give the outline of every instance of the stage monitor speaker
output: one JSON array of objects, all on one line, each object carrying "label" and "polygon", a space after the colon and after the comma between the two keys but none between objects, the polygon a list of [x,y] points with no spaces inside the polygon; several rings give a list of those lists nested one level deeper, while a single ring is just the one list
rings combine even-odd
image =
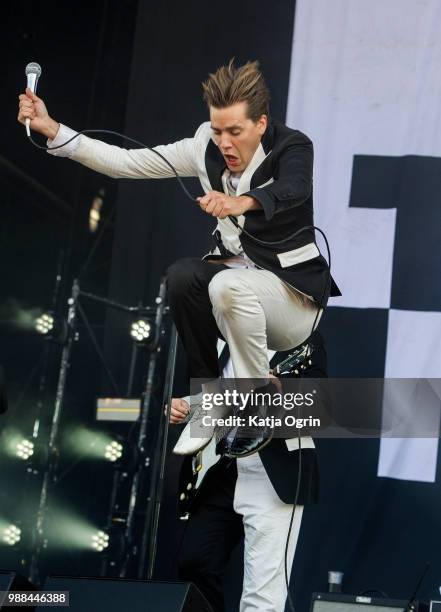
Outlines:
[{"label": "stage monitor speaker", "polygon": [[26,610],[29,612],[30,608],[29,607],[17,606],[12,607],[7,606],[8,598],[8,593],[16,591],[34,591],[35,587],[24,577],[12,571],[6,571],[0,570],[0,591],[3,595],[0,595],[0,610],[7,612],[11,610]]},{"label": "stage monitor speaker", "polygon": [[[212,612],[212,608],[201,593],[192,583],[174,582],[142,581],[122,579],[58,577],[54,576],[46,579],[42,588],[43,591],[69,591],[69,607],[57,606],[49,609],[68,612]],[[41,612],[48,612],[47,608],[37,606],[36,611]]]},{"label": "stage monitor speaker", "polygon": [[[323,593],[313,593],[312,598],[310,612],[402,612],[408,604],[408,600],[400,600],[363,596]],[[415,601],[410,610],[418,610],[418,605]]]},{"label": "stage monitor speaker", "polygon": [[441,601],[437,601],[431,600],[430,605],[429,612],[441,612]]}]

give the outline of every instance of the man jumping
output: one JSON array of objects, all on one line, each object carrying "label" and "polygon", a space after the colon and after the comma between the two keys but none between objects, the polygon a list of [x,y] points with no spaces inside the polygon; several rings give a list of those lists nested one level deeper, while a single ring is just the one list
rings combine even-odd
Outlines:
[{"label": "man jumping", "polygon": [[[269,375],[268,350],[285,351],[298,345],[309,337],[329,296],[340,294],[316,245],[313,228],[313,145],[306,135],[269,118],[269,91],[256,61],[237,67],[232,62],[221,67],[202,84],[211,120],[199,126],[193,137],[170,144],[155,147],[175,168],[180,177],[199,177],[204,194],[197,199],[202,212],[217,218],[216,247],[204,259],[190,258],[179,260],[168,269],[168,293],[172,316],[187,353],[190,377],[214,379],[220,375],[216,341],[222,337],[228,344],[235,377],[267,380]],[[203,514],[198,513],[198,527],[202,540],[191,555],[187,547],[182,573],[183,577],[193,579],[205,594],[217,612],[224,609],[222,594],[222,572],[228,556],[228,543],[221,533],[233,511],[240,516],[245,533],[245,565],[241,612],[283,612],[286,598],[284,567],[285,546],[294,500],[297,458],[295,441],[273,440],[260,450],[254,439],[237,451],[239,459],[222,462]],[[127,150],[82,135],[49,154],[67,157],[114,178],[165,178],[175,176],[167,163],[148,149]],[[51,147],[60,146],[77,133],[50,117],[43,101],[28,89],[20,96],[18,120],[23,123],[30,118],[30,128],[48,137]],[[302,453],[302,484],[287,556],[289,574],[293,559],[304,505],[317,499],[315,452],[311,447]],[[171,408],[171,422],[180,422],[190,409],[186,400],[174,398]],[[230,216],[236,219],[238,227],[231,222]]]}]

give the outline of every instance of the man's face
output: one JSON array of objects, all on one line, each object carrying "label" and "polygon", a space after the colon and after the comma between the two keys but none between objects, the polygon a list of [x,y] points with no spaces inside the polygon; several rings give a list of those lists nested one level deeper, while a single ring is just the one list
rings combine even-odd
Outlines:
[{"label": "man's face", "polygon": [[210,113],[211,125],[213,132],[213,137],[223,156],[230,171],[235,173],[243,172],[250,162],[259,144],[267,126],[267,116],[263,115],[255,122],[248,117],[248,103],[245,100],[228,107],[219,109],[210,106]]}]

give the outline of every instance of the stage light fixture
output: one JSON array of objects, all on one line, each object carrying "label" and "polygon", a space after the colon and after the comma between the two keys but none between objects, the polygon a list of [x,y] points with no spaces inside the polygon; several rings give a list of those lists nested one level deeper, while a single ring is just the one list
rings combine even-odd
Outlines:
[{"label": "stage light fixture", "polygon": [[53,315],[49,313],[44,313],[38,317],[35,321],[35,328],[37,332],[43,335],[47,335],[53,330],[55,321]]},{"label": "stage light fixture", "polygon": [[35,451],[34,443],[31,441],[26,439],[22,439],[17,441],[16,445],[15,450],[16,457],[24,461],[28,461],[27,460],[34,455],[34,449]]},{"label": "stage light fixture", "polygon": [[91,233],[95,232],[98,226],[100,219],[100,214],[99,210],[93,208],[90,210],[89,217],[89,229]]},{"label": "stage light fixture", "polygon": [[102,530],[98,530],[96,533],[92,534],[91,539],[91,546],[94,550],[98,552],[102,552],[109,547],[109,535]]},{"label": "stage light fixture", "polygon": [[124,437],[114,433],[99,431],[95,431],[82,427],[71,428],[67,435],[63,446],[65,451],[72,455],[81,455],[90,459],[97,460],[106,460],[115,467],[120,467],[123,465],[129,469],[134,464],[134,455],[135,451],[130,447]]},{"label": "stage light fixture", "polygon": [[107,460],[114,462],[118,461],[122,457],[123,453],[123,445],[116,441],[112,441],[106,445],[104,455]]},{"label": "stage light fixture", "polygon": [[2,533],[2,542],[7,545],[11,546],[15,546],[19,542],[21,538],[21,529],[14,524],[10,524],[3,528]]},{"label": "stage light fixture", "polygon": [[35,330],[44,337],[45,340],[52,341],[63,344],[67,341],[68,331],[67,323],[65,319],[50,312],[46,312],[38,317],[35,321]]},{"label": "stage light fixture", "polygon": [[143,344],[149,339],[151,335],[152,327],[149,321],[141,319],[132,324],[130,333],[133,339],[138,343]]},{"label": "stage light fixture", "polygon": [[89,230],[91,233],[95,233],[97,229],[100,222],[101,216],[101,211],[104,201],[105,191],[102,187],[98,193],[93,200],[89,213]]},{"label": "stage light fixture", "polygon": [[35,466],[40,466],[44,463],[45,455],[45,447],[40,444],[37,438],[27,437],[20,431],[12,427],[8,427],[1,433],[0,440],[0,448],[4,454],[13,459],[35,464]]},{"label": "stage light fixture", "polygon": [[48,544],[48,549],[64,551],[71,550],[94,552],[94,553],[101,552],[113,543],[113,534],[107,533],[107,526],[100,523],[97,524],[91,523],[84,517],[74,514],[66,507],[61,507],[53,504],[51,513],[53,520],[47,521],[44,528],[44,534]]}]

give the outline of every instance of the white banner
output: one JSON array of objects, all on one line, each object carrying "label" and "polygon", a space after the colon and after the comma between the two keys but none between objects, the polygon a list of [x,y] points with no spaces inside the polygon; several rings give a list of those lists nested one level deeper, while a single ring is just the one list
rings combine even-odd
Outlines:
[{"label": "white banner", "polygon": [[[441,157],[441,1],[434,0],[297,0],[287,116],[287,123],[310,136],[315,145],[314,190],[316,224],[325,231],[330,241],[334,276],[344,296],[331,301],[331,305],[365,309],[378,308],[389,310],[385,376],[402,377],[439,377],[441,371],[441,303],[431,308],[433,312],[396,307],[391,299],[397,243],[397,214],[410,215],[398,205],[406,195],[398,184],[385,191],[388,176],[381,176],[382,163],[386,175],[392,160],[408,156]],[[438,439],[413,441],[382,440],[378,475],[414,480],[435,481]],[[408,251],[402,259],[409,267],[413,263],[413,252],[425,236],[415,235],[412,240],[405,238]],[[440,201],[435,199],[426,223],[441,223]],[[441,282],[441,230],[439,247],[433,255],[439,262],[438,278],[427,278],[428,285]],[[375,177],[369,183],[369,163],[375,159]],[[401,287],[400,300],[405,305],[406,298]],[[351,190],[357,195],[350,208]],[[404,288],[412,297],[413,286]],[[422,203],[415,199],[414,206],[419,207]]]}]

